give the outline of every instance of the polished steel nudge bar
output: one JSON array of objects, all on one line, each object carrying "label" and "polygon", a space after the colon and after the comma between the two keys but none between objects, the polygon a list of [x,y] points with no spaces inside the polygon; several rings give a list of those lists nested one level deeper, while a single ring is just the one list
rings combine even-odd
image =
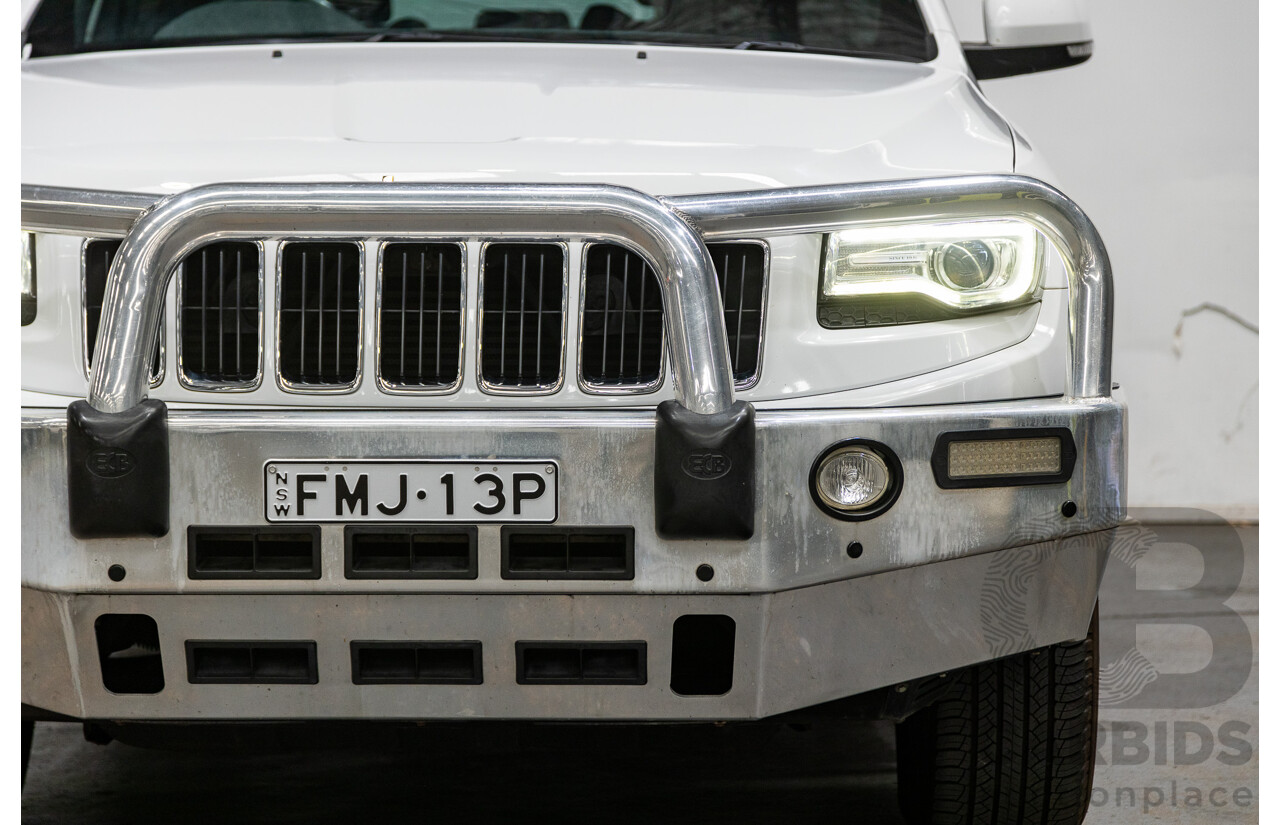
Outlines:
[{"label": "polished steel nudge bar", "polygon": [[105,413],[131,409],[146,396],[147,346],[159,324],[166,283],[182,257],[200,245],[216,240],[270,236],[345,237],[359,236],[512,238],[585,236],[630,247],[648,259],[661,281],[677,401],[690,410],[705,414],[725,411],[733,402],[733,384],[714,271],[704,240],[827,232],[865,221],[952,219],[969,216],[1017,216],[1035,225],[1067,260],[1070,289],[1070,398],[1109,397],[1113,298],[1110,266],[1104,245],[1088,216],[1060,192],[1040,181],[1022,176],[992,175],[839,185],[657,199],[628,188],[604,185],[352,184],[223,184],[193,189],[141,210],[141,196],[23,186],[23,228],[96,233],[123,225],[125,214],[138,214],[112,267],[92,373],[89,403]]}]

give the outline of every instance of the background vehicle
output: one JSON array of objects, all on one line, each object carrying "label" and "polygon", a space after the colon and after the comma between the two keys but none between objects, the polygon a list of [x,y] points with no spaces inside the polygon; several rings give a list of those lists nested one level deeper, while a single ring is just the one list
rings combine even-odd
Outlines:
[{"label": "background vehicle", "polygon": [[938,2],[508,6],[282,0],[151,5],[100,0],[41,4],[26,27],[24,148],[23,717],[79,719],[126,739],[154,721],[507,719],[708,722],[847,711],[898,719],[905,811],[915,821],[1078,820],[1089,794],[1096,667],[1091,638],[1100,565],[1124,510],[1124,409],[1110,385],[1111,271],[1089,219],[1050,184],[1047,168],[983,99],[973,79],[1067,65],[1088,58],[1088,31],[1071,4],[990,3],[987,45],[963,49]]}]

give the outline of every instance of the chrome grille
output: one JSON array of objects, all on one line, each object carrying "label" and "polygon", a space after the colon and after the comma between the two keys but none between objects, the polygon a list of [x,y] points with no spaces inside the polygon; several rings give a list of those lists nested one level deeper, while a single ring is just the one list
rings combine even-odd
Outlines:
[{"label": "chrome grille", "polygon": [[[83,345],[86,376],[92,363],[103,306],[103,302],[110,267],[121,245],[122,240],[90,240],[85,243],[83,251],[82,270]],[[157,334],[150,367],[150,381],[153,386],[160,382],[163,372],[162,344],[163,326]]]},{"label": "chrome grille", "polygon": [[[462,385],[467,318],[468,243],[454,242],[281,240],[277,241],[231,241],[208,244],[187,256],[179,266],[176,289],[178,379],[184,388],[202,391],[258,389],[264,372],[276,372],[279,387],[290,392],[342,392],[357,387],[365,368],[363,313],[373,313],[375,351],[369,360],[382,393],[452,393]],[[481,242],[477,244],[478,269],[476,381],[484,392],[538,394],[557,393],[564,380],[569,244],[558,242]],[[662,384],[665,372],[664,311],[658,277],[641,256],[615,244],[588,242],[582,245],[581,303],[577,337],[578,384],[589,394],[652,392]],[[732,369],[739,390],[752,386],[759,372],[769,247],[759,240],[708,244],[720,288]],[[85,372],[93,355],[108,271],[121,240],[87,240],[82,250]],[[364,304],[365,245],[377,296],[376,307]],[[275,363],[263,355],[267,313],[274,314]],[[163,327],[152,358],[152,386],[158,385],[163,364]],[[275,305],[265,288],[264,265],[276,261]]]},{"label": "chrome grille", "polygon": [[383,248],[379,287],[378,374],[380,386],[395,391],[455,389],[461,379],[461,350],[464,304],[462,247],[457,244],[391,243]]},{"label": "chrome grille", "polygon": [[560,244],[495,244],[487,244],[482,254],[480,300],[480,377],[483,388],[510,392],[551,392],[559,388],[563,375],[563,343],[566,249]]},{"label": "chrome grille", "polygon": [[278,293],[278,373],[283,387],[292,390],[340,390],[352,388],[359,380],[361,356],[361,248],[355,243],[292,242],[281,245]]},{"label": "chrome grille", "polygon": [[200,389],[245,389],[255,387],[260,380],[261,358],[261,254],[258,244],[250,242],[221,242],[202,247],[184,259],[180,274],[178,327],[179,357],[179,377],[183,384]]},{"label": "chrome grille", "polygon": [[623,248],[607,244],[592,244],[585,251],[580,350],[580,374],[585,387],[600,391],[623,388],[645,390],[660,384],[662,373],[663,313],[661,291],[655,274],[640,256]]}]

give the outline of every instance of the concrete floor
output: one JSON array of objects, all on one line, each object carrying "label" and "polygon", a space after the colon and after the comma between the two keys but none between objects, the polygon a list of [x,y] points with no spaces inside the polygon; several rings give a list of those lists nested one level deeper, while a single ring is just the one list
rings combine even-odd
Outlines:
[{"label": "concrete floor", "polygon": [[[404,734],[358,745],[334,740],[329,747],[301,752],[175,752],[86,743],[79,725],[38,724],[23,802],[23,823],[165,823],[184,822],[289,823],[445,821],[484,822],[508,820],[631,823],[857,823],[897,825],[893,729],[888,723],[839,723],[812,730],[671,729],[595,730],[567,735],[541,729],[526,733],[519,750],[509,732],[467,730],[468,747],[459,749],[457,738]],[[1258,822],[1257,648],[1258,538],[1257,528],[1158,527],[1139,531],[1109,565],[1101,601],[1104,678],[1095,795],[1087,823]]]}]

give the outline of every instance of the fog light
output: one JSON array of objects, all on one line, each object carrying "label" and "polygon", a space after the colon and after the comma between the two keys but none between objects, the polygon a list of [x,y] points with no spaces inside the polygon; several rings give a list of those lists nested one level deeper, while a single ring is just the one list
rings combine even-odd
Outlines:
[{"label": "fog light", "polygon": [[939,486],[945,488],[1012,486],[1063,482],[1070,479],[1075,461],[1075,449],[1071,432],[1065,428],[996,430],[950,433],[940,436],[934,450],[933,469]]},{"label": "fog light", "polygon": [[815,500],[824,511],[841,518],[859,520],[875,516],[887,509],[896,497],[901,470],[900,464],[890,451],[882,445],[858,440],[835,445],[820,457],[813,467],[811,478],[811,487]]}]

